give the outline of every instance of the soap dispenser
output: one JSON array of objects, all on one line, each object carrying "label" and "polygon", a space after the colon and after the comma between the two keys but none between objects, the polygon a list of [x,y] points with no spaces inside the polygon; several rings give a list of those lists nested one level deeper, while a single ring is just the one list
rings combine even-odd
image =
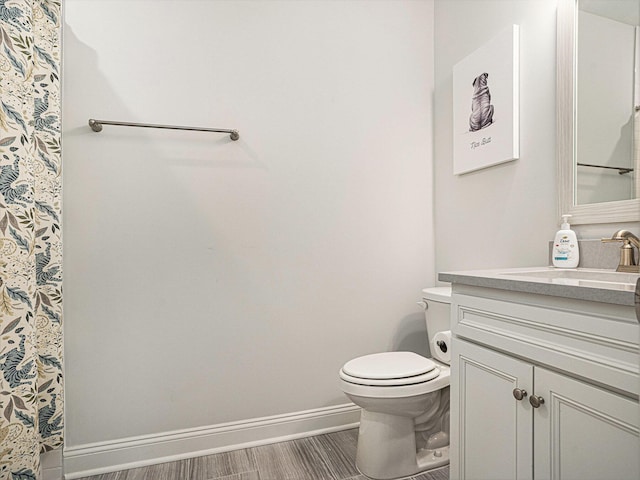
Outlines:
[{"label": "soap dispenser", "polygon": [[556,233],[552,251],[552,259],[554,267],[567,268],[577,268],[579,261],[579,248],[577,238],[575,232],[571,230],[568,220],[571,216],[566,214],[562,216],[561,229]]}]

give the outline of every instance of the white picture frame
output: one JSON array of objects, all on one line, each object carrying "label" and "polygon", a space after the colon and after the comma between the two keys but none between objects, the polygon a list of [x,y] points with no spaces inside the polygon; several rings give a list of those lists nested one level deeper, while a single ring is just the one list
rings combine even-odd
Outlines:
[{"label": "white picture frame", "polygon": [[519,158],[519,25],[512,25],[456,64],[453,68],[453,174],[460,175],[517,159]]}]

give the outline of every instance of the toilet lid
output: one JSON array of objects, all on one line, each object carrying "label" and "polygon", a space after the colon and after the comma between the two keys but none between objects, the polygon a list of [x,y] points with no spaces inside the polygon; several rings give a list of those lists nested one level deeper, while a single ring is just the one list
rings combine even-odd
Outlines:
[{"label": "toilet lid", "polygon": [[[431,360],[412,352],[386,352],[368,355],[356,358],[348,362],[343,366],[342,371],[348,376],[366,380],[395,380],[408,379],[412,377],[429,377],[433,378],[433,373],[437,377],[438,371],[435,363]],[[431,373],[431,375],[425,375]]]}]

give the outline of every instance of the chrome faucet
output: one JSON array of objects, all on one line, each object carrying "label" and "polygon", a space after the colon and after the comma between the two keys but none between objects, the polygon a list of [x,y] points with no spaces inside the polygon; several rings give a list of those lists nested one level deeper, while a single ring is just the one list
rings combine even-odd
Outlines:
[{"label": "chrome faucet", "polygon": [[626,230],[619,230],[612,235],[611,239],[602,239],[602,242],[623,242],[619,264],[616,270],[617,272],[640,273],[640,266],[636,263],[634,247],[640,251],[640,239],[632,233]]}]

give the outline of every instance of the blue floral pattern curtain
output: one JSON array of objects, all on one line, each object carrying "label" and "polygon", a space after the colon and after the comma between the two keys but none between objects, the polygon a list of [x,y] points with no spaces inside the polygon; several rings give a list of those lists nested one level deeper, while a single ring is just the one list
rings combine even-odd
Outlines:
[{"label": "blue floral pattern curtain", "polygon": [[0,0],[0,478],[15,480],[36,479],[39,474],[39,453],[61,447],[63,422],[62,289],[61,189],[60,52],[61,0]]}]

